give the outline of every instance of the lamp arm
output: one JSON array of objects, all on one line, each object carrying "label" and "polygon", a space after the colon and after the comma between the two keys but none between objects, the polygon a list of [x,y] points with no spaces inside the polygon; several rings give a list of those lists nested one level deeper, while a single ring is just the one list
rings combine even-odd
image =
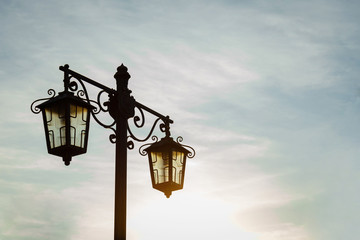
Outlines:
[{"label": "lamp arm", "polygon": [[116,90],[110,88],[95,81],[74,71],[70,69],[68,64],[63,65],[65,66],[60,66],[59,69],[60,70],[64,72],[64,74],[69,74],[79,80],[85,81],[86,82],[103,90],[110,94],[116,94]]},{"label": "lamp arm", "polygon": [[[101,126],[105,128],[112,128],[115,124],[115,120],[110,124],[105,124],[99,120],[99,119],[97,116],[98,113],[103,112],[107,112],[109,111],[106,105],[106,102],[102,104],[105,104],[105,106],[102,106],[101,99],[100,101],[101,95],[105,92],[107,91],[103,90],[99,92],[97,97],[97,101],[93,100],[92,101],[89,97],[85,86],[81,79],[79,79],[75,77],[81,85],[83,90],[79,90],[77,93],[78,96],[81,97],[85,96],[85,98],[88,103],[92,103],[96,105],[96,108],[91,111],[91,114],[97,123]],[[75,91],[77,90],[77,85],[76,88],[71,89]],[[74,84],[73,85],[74,87],[76,83],[75,82],[71,82]],[[70,84],[70,89],[71,87],[71,83]]]},{"label": "lamp arm", "polygon": [[[59,67],[60,70],[64,72],[64,83],[65,91],[71,91],[75,93],[79,97],[85,100],[90,104],[92,104],[95,108],[90,112],[96,122],[101,126],[105,128],[109,128],[114,131],[113,125],[115,125],[115,120],[110,124],[106,124],[101,121],[97,116],[100,112],[108,112],[109,110],[106,102],[102,103],[101,100],[101,96],[103,93],[107,93],[110,95],[115,95],[116,91],[101,84],[72,70],[70,69],[68,64]],[[102,89],[97,96],[97,101],[90,99],[84,82],[88,83],[98,88]],[[78,85],[75,81],[71,81],[72,77],[76,79],[78,83],[80,83],[82,89],[78,91]],[[112,137],[110,135],[110,141],[113,142]]]},{"label": "lamp arm", "polygon": [[[116,123],[116,120],[110,124],[105,124],[99,120],[96,114],[103,112],[109,112],[109,108],[110,102],[101,103],[100,96],[105,92],[109,94],[110,99],[118,95],[118,91],[110,88],[74,71],[70,69],[68,64],[63,65],[65,66],[60,66],[58,69],[64,72],[64,83],[65,91],[69,91],[75,92],[80,97],[85,97],[85,99],[88,103],[92,103],[96,105],[96,109],[90,112],[98,124],[105,128],[109,128],[114,131],[113,127]],[[139,138],[134,135],[129,126],[128,127],[129,137],[136,141],[141,142],[148,140],[153,132],[155,127],[160,119],[163,123],[159,125],[161,131],[165,133],[168,138],[170,135],[170,126],[174,121],[167,116],[165,116],[154,110],[134,100],[134,107],[138,109],[141,115],[139,116],[134,116],[133,119],[134,123],[137,128],[142,128],[145,123],[145,118],[144,111],[145,111],[157,117],[152,126],[148,134],[145,138]],[[91,100],[88,95],[84,82],[85,82],[98,88],[102,89],[98,94],[97,101]],[[76,82],[71,80],[71,78],[75,78],[80,84],[83,89],[78,91],[78,86]],[[110,134],[110,141],[115,144],[115,138],[114,134]],[[131,146],[133,146],[133,143],[130,139],[128,142],[128,146],[131,150]],[[129,93],[132,92],[128,89]]]},{"label": "lamp arm", "polygon": [[151,129],[146,137],[142,139],[139,138],[134,135],[129,126],[128,127],[129,137],[139,142],[143,142],[148,140],[153,132],[156,125],[160,119],[159,117],[158,119],[156,119],[151,128]]},{"label": "lamp arm", "polygon": [[135,102],[135,107],[140,108],[138,109],[142,109],[156,116],[164,121],[164,123],[167,122],[172,124],[173,123],[173,119],[172,121],[167,115],[166,117],[163,115],[148,107],[136,101]]},{"label": "lamp arm", "polygon": [[[144,126],[145,122],[145,116],[144,111],[145,111],[157,117],[157,118],[152,125],[149,132],[146,137],[142,138],[137,137],[133,132],[128,123],[128,131],[129,135],[128,138],[130,138],[138,142],[144,142],[148,140],[151,136],[157,124],[160,120],[164,123],[159,124],[160,131],[165,133],[166,137],[170,137],[170,123],[173,123],[173,120],[170,119],[169,116],[165,116],[150,108],[140,103],[135,101],[135,106],[139,111],[140,115],[136,115],[133,117],[133,121],[136,128],[141,128]],[[134,146],[134,142],[132,140],[128,140],[128,148],[132,150]]]}]

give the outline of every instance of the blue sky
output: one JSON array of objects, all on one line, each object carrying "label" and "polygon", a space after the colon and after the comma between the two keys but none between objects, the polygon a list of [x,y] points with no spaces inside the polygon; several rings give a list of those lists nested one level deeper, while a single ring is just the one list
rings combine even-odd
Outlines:
[{"label": "blue sky", "polygon": [[[12,240],[113,239],[114,147],[108,140],[110,132],[91,122],[88,153],[74,158],[70,166],[66,168],[59,158],[47,154],[40,115],[34,115],[29,107],[35,99],[46,97],[49,87],[62,92],[62,75],[57,66],[68,63],[72,69],[113,88],[116,84],[112,76],[121,63],[127,66],[132,77],[129,86],[136,100],[172,118],[175,122],[171,128],[173,136],[183,135],[185,143],[194,147],[198,154],[188,162],[184,190],[175,192],[169,200],[159,191],[152,189],[146,157],[138,155],[138,144],[128,153],[128,240],[166,239],[170,234],[173,239],[280,240],[355,240],[359,234],[360,187],[359,140],[360,104],[359,61],[359,2],[353,1],[176,1],[69,1],[3,1],[0,6],[0,105],[3,112],[0,122],[0,238]],[[90,89],[94,98],[97,89]]]}]

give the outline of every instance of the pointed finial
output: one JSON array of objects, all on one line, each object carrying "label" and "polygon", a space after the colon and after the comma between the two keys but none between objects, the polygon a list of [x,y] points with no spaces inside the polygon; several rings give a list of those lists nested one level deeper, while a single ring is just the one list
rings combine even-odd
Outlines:
[{"label": "pointed finial", "polygon": [[128,81],[130,78],[131,77],[127,70],[128,70],[128,68],[122,64],[117,69],[117,71],[114,76],[117,82],[117,89],[120,90],[120,89],[124,90],[128,89]]},{"label": "pointed finial", "polygon": [[117,68],[118,73],[119,72],[127,72],[128,68],[122,64]]}]

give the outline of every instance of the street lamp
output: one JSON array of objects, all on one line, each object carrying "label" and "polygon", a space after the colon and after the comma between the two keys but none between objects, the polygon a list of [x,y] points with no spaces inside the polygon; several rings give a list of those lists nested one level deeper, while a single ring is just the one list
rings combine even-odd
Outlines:
[{"label": "street lamp", "polygon": [[[145,144],[139,148],[140,155],[148,155],[149,159],[150,172],[153,188],[160,190],[169,198],[172,192],[183,188],[186,162],[186,158],[194,158],[195,152],[192,147],[181,144],[183,137],[178,137],[175,142],[170,135],[170,125],[174,122],[169,118],[136,101],[131,95],[131,90],[128,89],[128,82],[130,75],[124,65],[119,66],[114,76],[117,83],[117,89],[115,90],[101,84],[70,69],[68,65],[58,67],[64,74],[64,91],[55,96],[56,92],[52,89],[48,89],[49,98],[38,99],[31,104],[31,111],[37,114],[42,112],[48,153],[62,157],[65,165],[69,165],[72,157],[81,154],[86,153],[90,119],[90,114],[98,124],[113,131],[110,137],[110,141],[116,144],[115,165],[115,203],[114,226],[114,240],[126,240],[126,205],[127,171],[127,149],[134,149],[134,141],[145,142],[151,137],[155,142]],[[135,137],[127,121],[132,118],[134,125],[138,128],[142,128],[145,123],[145,111],[157,117],[148,134],[145,138]],[[98,93],[96,100],[90,99],[85,84],[86,83],[101,89]],[[100,113],[109,113],[113,119],[113,123],[104,123],[96,116]],[[152,135],[155,128],[160,121],[160,130],[166,134],[159,142],[157,137]],[[104,93],[108,93],[108,101],[102,102],[101,97]],[[136,115],[134,109],[138,110]]]},{"label": "street lamp", "polygon": [[152,144],[144,150],[148,156],[153,189],[154,188],[164,193],[168,199],[173,191],[183,189],[186,161],[186,156],[191,153],[180,144],[175,142],[171,137],[167,136],[158,142]]}]

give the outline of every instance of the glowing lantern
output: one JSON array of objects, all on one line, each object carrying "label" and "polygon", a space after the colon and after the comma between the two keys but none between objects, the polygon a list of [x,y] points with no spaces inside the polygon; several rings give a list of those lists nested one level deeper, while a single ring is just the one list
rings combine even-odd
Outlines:
[{"label": "glowing lantern", "polygon": [[86,153],[89,130],[90,112],[94,107],[80,98],[73,95],[73,93],[65,91],[43,103],[37,106],[42,112],[48,153],[51,154],[62,157],[65,165],[69,165],[72,157],[73,156]]},{"label": "glowing lantern", "polygon": [[148,155],[153,189],[154,188],[164,193],[168,199],[173,191],[183,189],[185,171],[186,161],[186,157],[190,152],[186,149],[180,144],[176,142],[170,137],[166,137],[157,142],[153,144],[144,150]]}]

